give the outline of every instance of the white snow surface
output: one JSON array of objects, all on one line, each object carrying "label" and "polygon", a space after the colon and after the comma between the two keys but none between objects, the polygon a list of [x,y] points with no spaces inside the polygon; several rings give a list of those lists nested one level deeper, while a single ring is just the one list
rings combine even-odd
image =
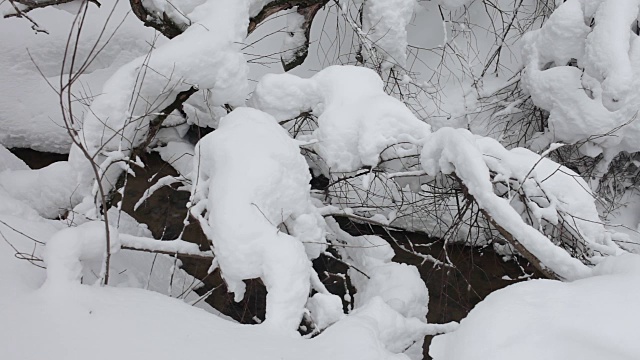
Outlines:
[{"label": "white snow surface", "polygon": [[[571,280],[589,276],[591,270],[577,259],[570,256],[566,251],[552,243],[545,235],[525,223],[518,212],[512,207],[508,199],[501,198],[495,194],[489,171],[496,171],[507,179],[512,175],[524,177],[537,162],[536,155],[525,150],[518,149],[512,152],[505,151],[497,142],[483,138],[479,141],[467,130],[461,129],[441,128],[426,141],[421,156],[421,163],[428,174],[435,175],[439,172],[447,174],[455,172],[481,207],[501,226],[511,234],[546,266],[565,279]],[[580,182],[575,182],[570,172],[565,178],[562,171],[556,181],[563,186],[552,189],[559,197],[576,198],[583,207],[573,210],[585,212],[586,220],[597,216],[593,200],[589,203],[582,198],[590,195]],[[584,235],[595,235],[596,238],[586,238],[590,243],[605,243],[615,249],[616,247],[606,235],[605,229],[601,226],[592,230],[585,222],[582,229],[590,232]],[[557,174],[551,165],[542,162],[540,175]],[[482,154],[488,154],[492,160],[486,161]]]},{"label": "white snow surface", "polygon": [[0,191],[6,191],[12,199],[20,201],[37,211],[40,215],[46,218],[55,218],[65,213],[67,209],[71,208],[80,201],[81,197],[77,191],[77,182],[75,174],[69,163],[65,161],[61,161],[40,169],[33,170],[27,169],[7,170],[0,172]]},{"label": "white snow surface", "polygon": [[434,337],[429,353],[436,360],[501,360],[512,359],[533,360],[544,359],[553,360],[570,359],[593,360],[606,359],[627,360],[638,359],[640,355],[637,324],[640,320],[640,311],[636,305],[636,300],[640,295],[640,289],[637,285],[640,280],[640,256],[629,254],[617,257],[610,257],[595,267],[594,272],[595,276],[569,283],[547,280],[533,280],[513,285],[493,293],[475,307],[454,332]]},{"label": "white snow surface", "polygon": [[[337,223],[331,218],[326,221],[336,239],[335,243],[342,259],[352,265],[348,272],[352,284],[357,292],[354,296],[353,301],[355,309],[366,307],[371,303],[383,302],[394,312],[396,317],[405,321],[426,323],[426,318],[429,300],[428,291],[416,267],[404,264],[395,263],[391,261],[395,253],[387,241],[375,235],[353,236],[340,229]],[[407,333],[401,343],[413,345],[402,348],[403,352],[412,359],[422,359],[423,333],[419,332]]]},{"label": "white snow surface", "polygon": [[[20,296],[0,309],[0,318],[6,326],[0,327],[0,356],[4,359],[17,359],[32,360],[46,358],[75,360],[86,359],[112,359],[151,358],[160,360],[182,358],[205,358],[214,355],[218,359],[309,359],[313,360],[332,359],[341,360],[364,359],[377,360],[408,359],[404,356],[394,354],[385,349],[384,345],[401,339],[402,334],[395,331],[394,317],[382,321],[376,320],[385,309],[382,303],[355,313],[348,319],[328,329],[322,335],[310,340],[283,335],[264,327],[234,324],[202,310],[191,307],[177,300],[144,290],[76,285],[63,291],[48,287]],[[34,346],[33,338],[38,339],[38,346]]]},{"label": "white snow surface", "polygon": [[[634,89],[640,78],[640,38],[632,33],[631,27],[638,17],[640,2],[636,0],[569,0],[559,5],[541,29],[527,33],[522,39],[522,51],[525,68],[522,79],[523,86],[530,93],[535,104],[550,112],[548,129],[553,141],[571,142],[588,141],[581,149],[586,155],[595,156],[604,151],[609,159],[621,151],[640,151],[637,140],[640,133],[640,127],[635,119],[640,108],[640,96]],[[568,65],[571,59],[577,60],[577,67]]]},{"label": "white snow surface", "polygon": [[308,110],[318,117],[318,127],[312,135],[317,141],[315,149],[333,172],[348,172],[357,170],[363,166],[376,166],[380,159],[380,153],[391,145],[403,142],[418,144],[430,133],[430,126],[416,118],[414,114],[400,101],[386,94],[383,90],[383,82],[375,72],[367,68],[351,66],[331,66],[322,70],[309,79],[304,79],[288,74],[264,76],[260,81],[250,101],[250,105],[271,114],[279,121],[293,118]]},{"label": "white snow surface", "polygon": [[[188,14],[193,23],[184,33],[156,49],[148,56],[138,58],[119,69],[105,84],[100,95],[95,98],[84,120],[81,137],[90,150],[96,149],[106,143],[106,150],[129,149],[138,144],[145,135],[144,129],[149,120],[148,115],[157,112],[173,101],[179,92],[187,90],[193,86],[210,91],[210,100],[213,105],[229,103],[235,105],[243,104],[247,88],[247,66],[238,44],[244,40],[247,31],[249,4],[247,0],[217,0],[204,2]],[[131,93],[132,89],[139,89],[133,100]]]},{"label": "white snow surface", "polygon": [[[96,259],[101,260],[107,253],[107,240],[104,222],[94,221],[90,221],[75,227],[70,227],[59,231],[52,236],[47,242],[44,260],[47,267],[47,286],[63,286],[80,282],[83,268],[81,261]],[[109,252],[114,253],[120,249],[120,242],[117,230],[110,226],[109,246]]]},{"label": "white snow surface", "polygon": [[306,305],[314,322],[318,329],[323,330],[338,321],[345,317],[343,310],[342,300],[337,296],[331,294],[317,293],[310,297]]},{"label": "white snow surface", "polygon": [[367,37],[374,45],[383,61],[382,66],[386,68],[397,64],[400,68],[405,68],[407,60],[407,32],[406,28],[412,19],[414,13],[414,9],[417,4],[415,0],[370,0],[364,2],[363,13],[363,31]]},{"label": "white snow surface", "polygon": [[[63,123],[57,91],[60,85],[60,74],[68,75],[71,70],[68,65],[63,71],[61,66],[69,31],[76,13],[60,7],[48,7],[28,13],[49,34],[37,33],[31,30],[29,21],[19,18],[0,18],[0,49],[0,68],[4,69],[0,82],[0,143],[8,147],[22,147],[51,152],[68,153],[71,142]],[[81,61],[88,57],[96,41],[101,51],[78,79],[74,89],[73,114],[80,119],[93,98],[100,93],[104,83],[116,69],[146,52],[153,39],[153,30],[141,26],[140,22],[130,11],[130,5],[125,1],[104,0],[100,8],[90,3],[86,21],[77,48],[78,58],[74,73]],[[0,5],[0,13],[13,8],[7,1]],[[100,34],[105,23],[107,28],[101,38]],[[112,9],[111,19],[107,22]]]},{"label": "white snow surface", "polygon": [[194,152],[194,145],[183,141],[170,141],[165,146],[155,149],[161,156],[162,160],[170,164],[180,175],[185,176],[192,172],[192,168]]},{"label": "white snow surface", "polygon": [[26,163],[11,153],[7,148],[0,144],[0,172],[7,170],[25,170],[29,169]]},{"label": "white snow surface", "polygon": [[[51,221],[27,219],[21,216],[13,216],[4,209],[0,209],[0,247],[0,270],[4,276],[0,276],[0,307],[14,302],[16,298],[27,292],[35,290],[44,283],[46,276],[45,271],[42,267],[43,250],[45,241],[54,233],[64,227],[62,224]],[[25,254],[27,257],[35,259],[34,265],[27,261],[18,259],[17,253]],[[3,325],[8,323],[3,320]]]},{"label": "white snow surface", "polygon": [[[219,128],[202,139],[197,145],[193,168],[191,212],[200,222],[208,238],[212,241],[214,253],[228,287],[240,299],[244,296],[245,285],[242,280],[261,277],[268,291],[265,325],[291,330],[298,328],[310,290],[311,264],[307,255],[315,259],[323,249],[324,237],[323,220],[311,202],[309,191],[310,172],[295,140],[268,114],[249,108],[238,108],[221,120]],[[277,229],[280,224],[290,219],[293,237]],[[298,218],[301,223],[301,233],[296,234]],[[318,229],[310,232],[309,227]]]}]

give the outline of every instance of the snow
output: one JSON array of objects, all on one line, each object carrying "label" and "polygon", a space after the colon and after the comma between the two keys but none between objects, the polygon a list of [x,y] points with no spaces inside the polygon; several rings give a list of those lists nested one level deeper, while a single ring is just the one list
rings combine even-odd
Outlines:
[{"label": "snow", "polygon": [[[229,289],[234,292],[237,300],[242,299],[246,287],[242,280],[261,277],[268,291],[265,325],[285,330],[297,330],[310,290],[311,264],[307,255],[303,241],[313,248],[325,242],[323,230],[309,231],[322,226],[323,221],[310,200],[310,175],[306,162],[300,153],[298,145],[272,117],[255,109],[238,108],[221,120],[219,129],[201,139],[197,146],[193,167],[191,214],[198,219],[213,247],[217,262]],[[295,237],[280,231],[277,226],[290,219],[297,231],[299,226],[304,229]],[[314,236],[309,239],[301,234]],[[314,255],[319,256],[317,249]]]},{"label": "snow", "polygon": [[[62,70],[62,60],[71,25],[76,14],[59,8],[48,7],[29,14],[48,34],[32,32],[28,21],[18,18],[0,19],[0,46],[3,50],[0,56],[0,68],[4,69],[0,84],[0,143],[8,147],[22,147],[60,153],[68,153],[71,142],[63,123],[57,91],[60,83],[61,72],[68,76],[69,69]],[[88,57],[94,44],[98,43],[98,48],[104,46],[101,51],[78,79],[74,94],[73,111],[76,116],[81,116],[91,99],[99,93],[104,83],[116,69],[146,52],[149,43],[153,41],[153,31],[143,27],[135,16],[126,14],[131,10],[128,2],[105,0],[100,8],[90,3],[86,22],[92,25],[84,27],[78,43],[78,59],[83,60]],[[12,8],[8,2],[0,3],[0,9]],[[104,34],[100,37],[104,23],[106,27]],[[116,36],[106,41],[117,29]],[[114,8],[111,20],[106,20]]]},{"label": "snow", "polygon": [[[604,151],[609,159],[621,151],[637,152],[638,123],[633,121],[638,113],[638,93],[632,90],[633,84],[637,83],[640,39],[630,30],[638,15],[640,3],[635,0],[613,1],[594,1],[570,0],[561,4],[541,29],[527,33],[522,39],[522,51],[525,70],[522,80],[524,88],[530,93],[535,104],[550,112],[548,132],[552,135],[552,141],[560,141],[568,143],[587,142],[581,149],[589,156],[596,156]],[[570,59],[576,59],[578,67],[567,65]],[[589,26],[593,18],[594,26]]]},{"label": "snow", "polygon": [[[0,276],[0,306],[14,302],[16,298],[43,285],[46,276],[45,271],[42,267],[43,245],[50,235],[58,231],[61,227],[53,222],[37,221],[7,214],[4,210],[0,210],[0,266],[3,276]],[[36,266],[25,260],[21,260],[15,255],[16,251],[36,260],[33,262],[41,267]]]},{"label": "snow", "polygon": [[385,61],[381,64],[383,68],[390,67],[397,64],[400,68],[405,68],[407,60],[407,33],[406,28],[412,19],[414,11],[414,7],[417,5],[415,0],[372,0],[364,2],[363,13],[363,32],[367,33],[367,38],[379,49],[380,57]]},{"label": "snow", "polygon": [[[577,259],[572,257],[563,249],[555,245],[544,235],[525,223],[518,212],[510,205],[510,201],[496,195],[490,180],[489,165],[496,164],[491,161],[487,162],[482,157],[483,151],[475,144],[476,140],[471,133],[463,129],[442,128],[433,134],[431,138],[426,142],[421,155],[421,163],[427,173],[433,176],[439,172],[449,174],[454,172],[458,176],[479,205],[483,209],[502,227],[506,230],[547,267],[551,269],[564,279],[571,280],[589,276],[591,270]],[[500,167],[509,165],[509,158],[506,163],[496,162]],[[492,167],[491,170],[497,170],[499,174],[504,172],[500,168],[496,169]],[[521,166],[521,160],[516,160],[514,165]],[[498,143],[494,141],[494,147],[502,148]],[[585,191],[578,184],[574,184],[581,191]],[[566,178],[563,185],[568,185]],[[595,208],[595,204],[590,207]]]},{"label": "snow", "polygon": [[[101,259],[107,252],[107,240],[104,222],[91,221],[80,225],[76,227],[71,227],[61,230],[55,234],[47,241],[44,259],[47,269],[47,284],[51,286],[63,286],[69,283],[79,283],[82,275],[82,266],[81,261],[85,260]],[[111,226],[110,231],[109,242],[110,246],[108,251],[114,253],[118,251],[120,247],[120,243],[117,230]]]},{"label": "snow", "polygon": [[[143,0],[145,6],[176,21],[186,31],[172,40],[156,40],[135,18],[127,17],[118,34],[78,79],[72,100],[82,143],[95,155],[109,191],[117,173],[129,171],[130,151],[144,140],[150,121],[183,90],[200,89],[180,110],[170,114],[152,146],[181,176],[160,179],[157,187],[181,181],[191,192],[189,214],[198,220],[213,248],[209,252],[181,239],[154,241],[148,229],[114,207],[109,210],[112,251],[109,286],[99,286],[106,249],[105,228],[93,199],[98,188],[84,155],[77,147],[71,148],[70,160],[32,171],[4,147],[22,146],[57,152],[69,152],[70,138],[61,123],[59,99],[51,87],[74,71],[59,64],[76,3],[29,13],[52,35],[24,35],[29,25],[24,19],[1,19],[0,102],[0,238],[0,323],[0,359],[170,358],[215,356],[224,359],[421,359],[423,336],[450,332],[435,339],[430,353],[437,359],[563,358],[639,358],[634,326],[640,319],[635,307],[640,261],[622,250],[637,248],[637,197],[627,194],[628,207],[616,216],[633,227],[624,234],[600,221],[594,193],[578,174],[546,158],[558,143],[539,155],[523,148],[507,149],[498,142],[448,125],[485,133],[482,117],[515,119],[527,101],[495,95],[517,89],[519,79],[536,105],[550,112],[549,129],[530,142],[541,149],[557,141],[572,143],[586,141],[580,150],[592,157],[603,152],[607,161],[620,151],[638,152],[639,125],[632,121],[638,112],[637,78],[640,41],[631,31],[638,16],[640,0],[558,0],[553,17],[522,40],[524,73],[514,77],[520,66],[510,47],[524,27],[540,25],[537,11],[527,13],[536,2],[495,1],[500,15],[480,1],[458,0],[421,1],[426,11],[417,11],[415,0],[339,1],[321,10],[327,30],[339,16],[336,51],[352,50],[349,35],[363,42],[364,55],[373,57],[380,73],[356,66],[325,66],[332,52],[319,45],[318,60],[296,74],[321,67],[310,76],[283,74],[261,77],[246,109],[243,104],[250,90],[249,67],[244,55],[248,20],[271,0]],[[457,324],[428,324],[429,293],[416,267],[392,262],[394,250],[379,236],[352,236],[339,229],[332,213],[389,226],[414,220],[397,211],[396,202],[413,201],[429,187],[421,183],[443,173],[456,175],[487,214],[568,283],[538,280],[512,286],[482,301],[456,331]],[[259,278],[268,287],[266,321],[256,327],[234,323],[207,306],[193,290],[201,283],[181,270],[178,258],[133,249],[210,258],[237,299],[243,298],[246,279]],[[309,261],[323,254],[331,258],[330,245],[350,267],[347,275],[357,292],[342,299],[326,290]],[[345,175],[345,200],[310,198],[310,166],[335,180]],[[80,58],[87,57],[114,2],[106,1],[101,9],[92,6],[78,49]],[[550,228],[566,222],[584,243],[584,257],[577,259],[548,238]],[[298,12],[286,15],[284,50],[296,50],[305,40]],[[287,133],[295,117],[307,112],[318,118],[317,126],[295,140]],[[183,138],[192,124],[217,128],[194,147]],[[312,340],[301,337],[295,331],[306,314],[316,326]],[[505,199],[496,195],[498,186],[516,186],[527,197]],[[512,16],[514,32],[497,41],[494,25],[506,25]],[[127,2],[116,4],[116,19],[126,16]],[[361,4],[362,30],[353,21]],[[500,64],[485,64],[496,49]],[[229,103],[234,109],[229,115],[220,105]],[[10,3],[0,3],[0,13],[6,13]],[[522,219],[528,209],[531,226]],[[485,106],[500,110],[488,115]],[[397,82],[388,75],[399,70]],[[497,134],[504,144],[509,134]]]},{"label": "snow", "polygon": [[160,241],[152,238],[128,235],[120,235],[120,239],[123,247],[125,247],[142,250],[158,251],[160,252],[190,255],[195,255],[213,257],[211,253],[200,251],[198,245],[194,243],[183,241],[185,240],[164,240]]},{"label": "snow", "polygon": [[[391,260],[395,254],[388,242],[377,236],[372,235],[352,236],[340,229],[334,219],[328,219],[327,222],[335,239],[335,243],[342,259],[351,265],[348,274],[352,284],[356,289],[353,303],[356,310],[365,308],[378,307],[381,313],[386,313],[383,318],[394,317],[399,321],[414,324],[408,327],[425,325],[429,299],[428,291],[416,267],[392,262]],[[421,332],[413,332],[403,333],[407,330],[406,324],[400,328],[403,339],[399,343],[407,345],[401,350],[413,359],[420,359],[423,340]]]},{"label": "snow", "polygon": [[[29,227],[31,235],[44,239],[53,232],[52,238],[47,241],[45,257],[48,266],[46,283],[43,270],[11,257],[13,251],[0,246],[1,266],[9,266],[8,273],[20,276],[1,277],[3,289],[10,289],[11,297],[0,296],[0,321],[11,326],[0,328],[0,358],[38,359],[43,357],[75,360],[89,357],[99,359],[128,358],[135,356],[148,356],[158,359],[173,359],[179,356],[209,356],[213,345],[219,359],[259,358],[264,359],[298,358],[321,359],[331,358],[340,359],[366,358],[375,360],[406,359],[401,353],[413,338],[453,330],[455,325],[429,325],[414,319],[403,319],[379,298],[375,298],[367,305],[346,316],[318,336],[309,340],[262,326],[240,325],[160,294],[139,289],[91,286],[79,284],[79,269],[93,258],[102,258],[104,251],[104,223],[94,221],[56,231],[46,227],[38,227],[39,234],[34,233],[34,225],[21,220],[2,217],[3,221],[10,221],[12,226],[20,228]],[[312,308],[317,312],[334,308],[332,317],[337,315],[335,296],[329,296],[318,302],[323,304]],[[124,216],[123,227],[139,233],[139,228]],[[11,240],[22,239],[26,244],[33,241],[14,235]],[[125,250],[112,255],[116,260]],[[131,237],[123,236],[126,242]],[[35,347],[33,339],[38,339]],[[321,298],[317,295],[311,300]]]},{"label": "snow", "polygon": [[299,55],[303,54],[307,50],[305,45],[307,41],[305,34],[304,26],[305,20],[304,16],[295,11],[292,11],[286,14],[287,24],[286,31],[288,36],[284,38],[281,57],[283,64],[293,63]]},{"label": "snow", "polygon": [[512,359],[581,359],[585,360],[608,359],[636,359],[640,354],[640,345],[637,340],[637,325],[640,320],[640,311],[634,303],[640,294],[637,284],[640,279],[640,255],[627,255],[609,258],[594,268],[595,276],[569,283],[565,283],[549,280],[533,280],[513,285],[493,293],[474,308],[456,331],[435,337],[432,342],[429,353],[435,360]]},{"label": "snow", "polygon": [[187,142],[179,141],[171,141],[164,146],[155,150],[161,155],[162,160],[170,164],[180,175],[185,176],[191,173],[192,169],[194,146]]},{"label": "snow", "polygon": [[416,118],[402,102],[384,93],[382,80],[375,72],[367,68],[350,66],[331,66],[322,70],[309,79],[302,79],[290,74],[264,76],[258,85],[250,101],[251,105],[274,116],[280,121],[298,116],[301,112],[309,111],[318,116],[318,127],[314,132],[312,138],[318,140],[314,147],[320,156],[332,171],[339,172],[355,171],[364,166],[376,166],[380,159],[380,153],[391,145],[401,142],[418,143],[430,133],[430,126]]},{"label": "snow", "polygon": [[[188,15],[194,23],[182,34],[154,50],[149,57],[140,57],[122,67],[106,82],[100,95],[95,98],[91,105],[91,110],[84,119],[82,134],[83,141],[91,150],[108,143],[107,149],[131,148],[139,143],[145,134],[137,129],[146,126],[149,120],[147,115],[161,110],[175,99],[179,92],[187,90],[193,86],[210,91],[210,99],[213,105],[229,103],[236,106],[243,103],[246,91],[246,63],[236,43],[243,41],[246,35],[248,6],[247,1],[225,1],[207,1],[196,7]],[[134,101],[132,107],[130,89],[138,88],[136,97],[142,101]],[[123,136],[114,136],[114,132],[104,129],[123,129]],[[142,83],[137,83],[138,76],[144,76]],[[158,93],[159,89],[165,89],[166,93]],[[147,67],[154,71],[146,71]]]},{"label": "snow", "polygon": [[71,170],[68,162],[56,162],[44,168],[35,170],[7,170],[0,173],[0,188],[9,193],[11,197],[24,203],[35,210],[42,216],[48,218],[56,218],[78,202],[80,198],[76,190],[77,187],[76,182],[75,173]]},{"label": "snow", "polygon": [[[240,45],[247,35],[249,0],[218,0],[204,2],[187,14],[193,23],[182,34],[159,46],[144,56],[139,57],[120,67],[105,83],[100,94],[95,97],[84,117],[79,137],[83,146],[92,156],[97,153],[102,154],[97,159],[98,165],[104,161],[103,152],[120,151],[127,155],[135,147],[143,142],[147,134],[151,118],[173,102],[180,93],[192,89],[206,90],[208,104],[212,106],[225,104],[242,105],[248,90],[247,79],[248,69]],[[84,190],[95,176],[77,146],[72,146],[69,160],[80,176],[81,186]],[[109,189],[119,174],[118,169],[112,168],[106,175],[102,185]],[[134,96],[131,89],[136,89]]]},{"label": "snow", "polygon": [[[393,330],[396,325],[391,317],[387,322],[378,322],[372,317],[380,307],[359,313],[347,322],[332,327],[316,338],[309,340],[281,335],[263,327],[234,324],[170,298],[138,289],[100,288],[79,285],[64,292],[56,292],[51,289],[42,289],[28,295],[0,309],[0,320],[13,326],[0,328],[0,357],[7,359],[19,359],[32,360],[46,358],[75,360],[88,358],[99,359],[130,358],[142,357],[155,359],[198,358],[210,357],[214,351],[217,359],[294,359],[305,358],[313,360],[328,359],[345,360],[357,358],[376,360],[407,359],[385,350],[384,345],[393,341]],[[385,342],[376,341],[372,334],[386,334]],[[39,346],[33,346],[33,339],[37,339]]]},{"label": "snow", "polygon": [[335,323],[345,317],[343,310],[342,301],[338,296],[330,294],[316,293],[308,301],[306,305],[314,322],[315,326],[317,326],[318,330],[322,330]]},{"label": "snow", "polygon": [[562,145],[554,144],[544,153],[539,155],[523,148],[515,148],[507,151],[495,140],[486,138],[476,140],[486,162],[492,170],[497,171],[502,179],[516,178],[524,184],[522,186],[530,198],[544,196],[550,199],[545,203],[532,201],[527,204],[538,217],[538,220],[544,219],[557,226],[559,218],[575,227],[580,235],[584,239],[596,249],[607,254],[620,254],[620,249],[611,241],[611,234],[605,227],[596,208],[596,196],[591,190],[586,181],[573,171],[547,158],[548,153]]},{"label": "snow", "polygon": [[0,172],[7,170],[25,170],[29,169],[25,162],[14,155],[4,146],[0,145]]}]

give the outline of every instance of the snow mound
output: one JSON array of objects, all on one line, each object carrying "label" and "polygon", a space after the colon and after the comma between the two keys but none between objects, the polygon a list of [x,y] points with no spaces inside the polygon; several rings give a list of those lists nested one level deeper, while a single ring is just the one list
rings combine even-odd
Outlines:
[{"label": "snow mound", "polygon": [[7,170],[0,173],[0,191],[4,190],[14,199],[23,203],[36,211],[41,216],[47,218],[55,218],[62,214],[80,201],[81,197],[77,191],[77,182],[76,175],[68,162],[63,161],[54,163],[44,168],[34,170],[26,169]]},{"label": "snow mound", "polygon": [[373,235],[353,236],[340,229],[338,224],[331,218],[326,221],[336,239],[335,244],[343,260],[351,265],[348,274],[352,284],[357,289],[353,301],[355,312],[351,316],[359,311],[366,313],[372,308],[378,308],[379,314],[373,318],[377,321],[388,321],[389,317],[395,318],[398,323],[396,333],[403,339],[387,345],[397,351],[405,353],[413,359],[421,358],[424,332],[414,331],[416,327],[420,328],[421,324],[426,325],[426,318],[429,300],[428,291],[416,267],[391,261],[395,254],[388,242],[381,238]]},{"label": "snow mound", "polygon": [[[63,224],[43,220],[35,221],[21,217],[2,214],[0,218],[0,232],[2,240],[0,244],[0,272],[4,274],[0,278],[0,304],[10,303],[23,294],[37,289],[45,282],[46,274],[42,266],[43,251],[45,242],[51,234],[57,232]],[[34,259],[32,263],[24,259]]]},{"label": "snow mound", "polygon": [[[292,330],[298,328],[310,290],[311,264],[308,257],[317,257],[324,249],[323,220],[310,200],[310,172],[297,144],[272,117],[255,109],[238,108],[221,120],[219,129],[201,139],[197,146],[193,166],[192,213],[199,221],[212,244],[216,258],[229,289],[235,293],[237,299],[242,299],[245,289],[244,279],[262,278],[268,292],[265,324]],[[278,227],[284,223],[292,232],[293,237],[281,231]]]},{"label": "snow mound", "polygon": [[[7,147],[32,148],[39,151],[67,153],[72,143],[62,120],[58,90],[61,72],[64,78],[70,73],[69,58],[63,71],[62,66],[66,43],[80,2],[74,0],[75,9],[67,11],[60,6],[50,6],[34,11],[29,14],[48,34],[34,33],[29,22],[22,18],[0,18],[0,49],[0,68],[4,69],[0,84],[0,142]],[[92,100],[100,91],[106,80],[122,65],[148,52],[150,43],[154,41],[154,31],[142,26],[138,19],[128,14],[131,10],[130,4],[121,1],[105,0],[100,8],[91,3],[88,8],[85,25],[79,37],[76,50],[78,55],[74,71],[78,71],[80,62],[88,58],[92,51],[102,49],[93,61],[77,79],[73,92],[72,110],[75,116],[82,117]],[[0,4],[0,12],[12,12],[12,6],[8,2]]]},{"label": "snow mound", "polygon": [[317,141],[315,149],[332,171],[343,172],[355,171],[363,166],[376,166],[380,159],[380,154],[390,146],[400,143],[418,144],[430,133],[430,126],[416,118],[410,110],[400,101],[386,94],[383,90],[383,82],[375,72],[367,68],[351,66],[332,66],[322,70],[309,79],[302,79],[290,74],[263,76],[250,101],[251,105],[272,115],[278,120],[291,119],[306,111],[318,116],[318,127],[312,135]]},{"label": "snow mound", "polygon": [[595,276],[570,283],[565,283],[549,280],[534,280],[513,285],[493,293],[475,307],[456,331],[435,337],[432,342],[429,353],[435,360],[514,359],[530,360],[546,359],[550,360],[571,359],[591,360],[608,359],[630,360],[640,358],[637,325],[640,321],[640,310],[635,304],[640,295],[640,288],[636,285],[640,280],[640,256],[628,254],[609,258],[594,268]]},{"label": "snow mound", "polygon": [[23,161],[14,155],[4,146],[0,145],[0,172],[7,170],[27,170],[30,168]]}]

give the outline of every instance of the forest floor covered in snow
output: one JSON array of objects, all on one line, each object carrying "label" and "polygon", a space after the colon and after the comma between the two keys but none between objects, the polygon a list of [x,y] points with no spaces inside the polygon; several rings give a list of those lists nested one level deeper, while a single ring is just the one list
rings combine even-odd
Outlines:
[{"label": "forest floor covered in snow", "polygon": [[[309,340],[250,325],[242,325],[222,316],[204,301],[197,301],[200,308],[189,305],[200,297],[194,292],[182,299],[179,293],[189,288],[190,276],[179,271],[174,284],[168,284],[164,272],[170,271],[174,260],[164,255],[156,256],[123,250],[115,254],[116,287],[101,287],[88,281],[83,284],[50,284],[45,271],[15,256],[10,243],[23,253],[41,256],[43,249],[30,238],[47,241],[51,234],[65,227],[62,223],[46,220],[26,221],[6,214],[0,215],[0,233],[9,241],[0,243],[1,264],[0,319],[5,326],[0,327],[0,354],[3,359],[84,359],[196,358],[214,356],[221,359],[387,359],[386,352],[364,334],[371,330],[355,324],[329,329],[319,337]],[[640,312],[632,305],[640,294],[637,285],[640,281],[640,256],[629,255],[598,265],[595,277],[566,284],[548,280],[526,280],[529,276],[537,277],[530,268],[524,273],[513,260],[505,262],[489,248],[484,251],[454,244],[447,249],[456,269],[436,269],[430,264],[419,266],[423,259],[397,248],[395,260],[417,265],[429,290],[429,322],[462,321],[459,331],[435,337],[429,351],[428,342],[424,349],[435,359],[455,360],[484,359],[635,359],[640,352],[637,341]],[[180,206],[179,193],[167,190],[155,194],[138,211],[141,217],[154,210],[157,215],[149,227],[154,233],[171,232],[179,227],[179,220],[166,218],[171,212],[171,206]],[[243,303],[233,305],[232,297],[227,296],[225,311],[235,307],[240,320],[246,321],[265,309],[255,301],[261,294],[251,287]],[[429,243],[430,238],[400,233],[389,233],[401,244],[419,246]],[[130,184],[131,195],[143,191],[147,178],[163,165],[157,161],[158,168],[151,167],[149,175],[140,176]],[[24,158],[33,166],[41,166],[52,156],[39,154]],[[344,227],[354,234],[372,232],[371,228],[353,224]],[[443,248],[433,245],[425,254],[443,257]],[[131,228],[139,234],[148,232],[146,225],[136,230],[135,223],[130,219]],[[220,278],[204,286],[198,293],[220,284]],[[219,307],[225,290],[211,297]],[[85,265],[98,272],[100,264],[90,261]],[[188,269],[197,269],[199,263],[195,260]],[[167,289],[179,298],[167,298]],[[502,290],[496,289],[525,280]],[[337,289],[344,285],[334,279]]]},{"label": "forest floor covered in snow", "polygon": [[286,0],[216,0],[68,1],[32,11],[23,0],[0,0],[0,157],[0,360],[166,359],[381,360],[640,360],[640,141],[638,81],[640,77],[640,0]]}]

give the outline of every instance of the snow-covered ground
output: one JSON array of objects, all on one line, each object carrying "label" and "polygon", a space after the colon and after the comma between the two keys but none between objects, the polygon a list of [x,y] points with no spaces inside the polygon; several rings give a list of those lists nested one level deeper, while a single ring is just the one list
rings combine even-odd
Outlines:
[{"label": "snow-covered ground", "polygon": [[569,283],[546,280],[535,280],[513,285],[491,294],[471,311],[455,332],[435,337],[430,348],[430,354],[435,360],[514,359],[532,360],[537,359],[573,359],[590,360],[605,359],[628,360],[637,359],[640,354],[640,344],[638,340],[640,333],[640,310],[636,305],[640,292],[640,256],[628,254],[617,258],[608,259],[594,268],[595,276]]},{"label": "snow-covered ground", "polygon": [[[640,0],[584,0],[550,1],[558,8],[543,26],[539,0],[521,0],[506,20],[478,0],[393,0],[337,1],[321,10],[312,30],[321,34],[310,46],[317,56],[287,75],[272,67],[274,49],[284,44],[282,59],[286,62],[303,42],[303,15],[276,16],[247,38],[249,19],[258,15],[269,0],[154,0],[141,3],[176,19],[185,32],[168,41],[133,17],[127,1],[104,1],[100,8],[91,4],[78,40],[68,36],[78,9],[76,2],[28,13],[49,34],[32,32],[27,18],[0,18],[0,245],[0,359],[174,359],[178,357],[212,357],[222,359],[421,359],[424,335],[435,335],[429,353],[437,360],[498,359],[640,359],[639,255],[629,254],[639,249],[637,196],[626,194],[629,205],[613,215],[627,225],[622,232],[602,221],[592,181],[549,159],[549,154],[567,143],[584,142],[579,151],[593,157],[603,152],[605,165],[620,151],[638,151],[638,124],[632,121],[638,108],[637,84],[640,49],[637,25]],[[461,324],[427,324],[429,293],[416,267],[392,262],[394,250],[378,236],[351,236],[330,215],[362,216],[344,204],[311,193],[309,167],[335,181],[345,176],[354,189],[343,196],[363,205],[362,195],[375,197],[373,210],[426,190],[419,181],[446,174],[460,182],[454,201],[473,199],[489,223],[536,260],[539,269],[561,280],[536,280],[510,286],[481,302]],[[155,242],[147,228],[112,206],[107,227],[97,205],[98,175],[106,174],[105,190],[114,190],[116,176],[129,169],[134,148],[144,142],[155,115],[168,117],[152,145],[181,175],[160,179],[157,186],[179,183],[192,194],[184,212],[197,220],[213,249],[206,251],[182,240]],[[240,325],[207,305],[194,291],[200,282],[181,270],[175,258],[150,252],[179,252],[211,258],[237,301],[244,297],[246,279],[260,278],[267,288],[266,317],[260,325]],[[544,154],[500,143],[504,134],[491,138],[481,116],[494,106],[506,118],[518,113],[524,100],[493,95],[519,82],[535,105],[549,112],[548,126],[530,142],[515,145],[549,147]],[[330,247],[351,267],[346,274],[357,293],[342,299],[326,290],[311,263]],[[5,147],[23,147],[70,154],[69,160],[32,171]],[[184,139],[191,123],[217,128],[194,146]],[[294,118],[304,113],[318,120],[307,132],[293,139]],[[173,114],[158,113],[191,88],[200,90]],[[398,212],[381,210],[370,219],[381,225],[394,225]],[[78,63],[63,60],[68,41],[77,42]],[[66,100],[57,93],[71,76],[75,85]],[[302,320],[313,324],[308,337],[296,332]],[[14,2],[0,2],[0,15],[15,12]],[[97,49],[102,51],[75,76],[79,65]],[[356,60],[378,70],[352,65],[332,65]],[[497,7],[513,9],[514,1],[498,0]],[[628,131],[612,136],[602,135],[625,125]],[[557,230],[572,234],[553,238]],[[343,41],[347,33],[359,42]],[[522,59],[509,51],[522,49]],[[332,36],[324,30],[337,26]]]}]

